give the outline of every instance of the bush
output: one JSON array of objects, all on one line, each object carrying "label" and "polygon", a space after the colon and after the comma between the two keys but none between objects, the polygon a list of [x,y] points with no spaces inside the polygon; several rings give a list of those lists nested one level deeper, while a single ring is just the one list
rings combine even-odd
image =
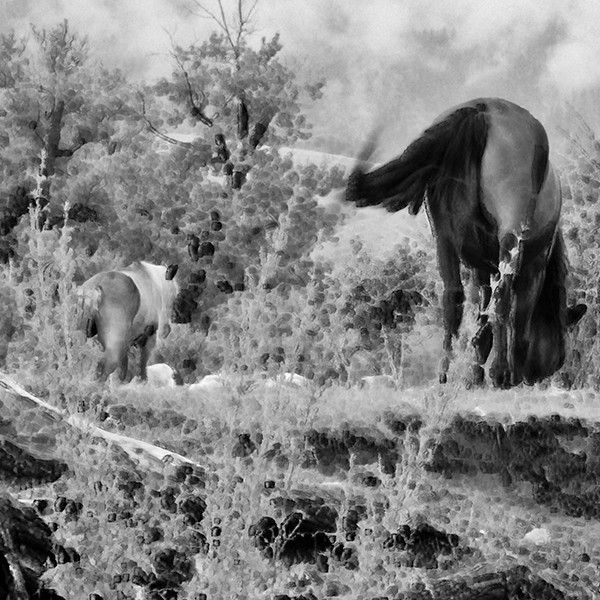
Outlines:
[{"label": "bush", "polygon": [[570,263],[570,276],[568,284],[568,303],[585,302],[588,306],[588,312],[569,339],[570,351],[561,374],[557,376],[558,381],[566,386],[589,384],[598,389],[600,379],[597,374],[600,368],[600,351],[597,334],[600,324],[598,282],[600,278],[600,246],[597,233],[600,220],[600,142],[582,117],[573,111],[575,126],[572,134],[567,134],[568,146],[560,165],[563,189],[563,230]]},{"label": "bush", "polygon": [[405,344],[418,317],[425,326],[437,301],[435,286],[427,275],[434,266],[434,258],[423,251],[409,246],[398,246],[395,259],[375,260],[360,249],[360,242],[355,242],[355,262],[341,266],[328,261],[313,264],[309,271],[306,286],[284,281],[272,288],[261,283],[269,272],[269,263],[275,256],[264,252],[262,265],[248,277],[245,292],[235,292],[211,313],[211,322],[203,349],[202,361],[208,371],[223,368],[237,372],[251,373],[262,370],[272,373],[284,370],[299,373],[320,384],[337,380],[346,381],[355,357],[366,353],[373,372],[392,375],[402,380],[402,368],[410,365],[411,344]]}]

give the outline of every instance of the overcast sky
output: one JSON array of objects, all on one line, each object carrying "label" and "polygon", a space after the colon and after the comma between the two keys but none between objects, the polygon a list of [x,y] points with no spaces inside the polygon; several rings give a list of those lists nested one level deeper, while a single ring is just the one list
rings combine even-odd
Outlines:
[{"label": "overcast sky", "polygon": [[[311,113],[321,138],[362,137],[379,121],[389,122],[388,145],[406,142],[431,121],[436,114],[461,101],[480,96],[502,96],[521,103],[537,115],[547,116],[563,98],[576,102],[584,113],[595,105],[596,91],[600,86],[600,0],[259,0],[253,23],[256,39],[280,32],[285,57],[301,77],[326,76],[328,83],[326,97]],[[147,80],[170,73],[169,33],[181,46],[204,39],[214,27],[210,21],[191,15],[185,7],[193,7],[192,0],[0,0],[0,33],[12,28],[26,33],[30,23],[47,28],[67,17],[77,32],[88,36],[94,56],[108,66],[118,66],[134,78]],[[206,7],[215,8],[216,0],[205,0]]]}]

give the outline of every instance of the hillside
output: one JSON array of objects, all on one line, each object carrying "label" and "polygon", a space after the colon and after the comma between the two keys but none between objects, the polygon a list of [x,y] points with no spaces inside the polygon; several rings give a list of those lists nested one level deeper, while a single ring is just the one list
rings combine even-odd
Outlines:
[{"label": "hillside", "polygon": [[[193,393],[181,388],[112,391],[110,404],[83,403],[78,420],[43,419],[43,405],[20,396],[2,391],[4,454],[15,431],[27,453],[65,466],[67,471],[37,471],[30,458],[28,468],[36,483],[23,485],[23,457],[1,472],[7,488],[25,505],[32,504],[45,521],[56,524],[54,551],[65,556],[42,579],[65,599],[95,593],[104,598],[142,592],[152,599],[167,592],[177,598],[220,597],[276,598],[387,597],[402,599],[489,598],[595,598],[600,591],[600,556],[595,541],[600,533],[595,500],[598,464],[594,452],[599,434],[597,395],[546,388],[524,392],[466,392],[458,387],[396,390],[388,386],[315,388],[247,386],[233,379],[216,388]],[[156,445],[131,452],[125,435]],[[107,430],[106,445],[84,421]],[[159,447],[184,456],[160,460]],[[230,577],[217,577],[225,567]],[[23,443],[26,429],[31,443]]]},{"label": "hillside", "polygon": [[[555,136],[560,121],[565,152],[551,157],[563,191],[560,225],[564,241],[545,225],[530,278],[554,299],[522,313],[536,325],[512,333],[529,362],[556,366],[539,385],[493,388],[488,367],[480,386],[472,338],[490,315],[480,315],[473,272],[462,269],[465,297],[463,321],[451,355],[442,352],[443,328],[459,318],[460,285],[444,290],[438,266],[454,268],[439,256],[423,209],[416,217],[375,208],[356,209],[344,196],[354,158],[305,149],[318,138],[309,117],[326,97],[326,81],[316,72],[299,77],[293,61],[283,60],[280,36],[251,40],[240,1],[237,16],[238,38],[228,35],[225,15],[217,33],[182,48],[172,39],[172,73],[134,86],[127,74],[93,60],[86,40],[65,21],[47,29],[1,35],[0,241],[0,600],[250,600],[448,600],[590,600],[600,597],[600,515],[599,314],[600,139],[574,107],[545,126]],[[483,182],[462,168],[478,164],[489,120],[510,105],[492,101],[452,112],[405,154],[412,169],[404,182],[384,181],[398,204],[415,207],[440,191]],[[431,102],[416,102],[400,81],[388,90],[399,119],[384,132],[390,142],[420,126]],[[361,118],[329,105],[335,114],[323,148],[360,148]],[[542,186],[547,168],[544,136],[538,122],[521,120],[537,132],[532,166],[523,172]],[[531,304],[541,298],[525,279],[511,279],[519,262],[513,255],[497,269],[527,291]],[[489,222],[451,226],[465,249],[464,231],[489,242]],[[514,298],[494,282],[494,305],[512,312]],[[451,37],[426,33],[418,38],[442,50]],[[482,254],[487,263],[497,259],[494,240]],[[365,100],[357,109],[375,119],[377,111]],[[355,178],[349,188],[360,194],[370,188]],[[558,218],[558,194],[546,218]],[[501,378],[514,366],[497,361]],[[149,382],[140,382],[150,354]],[[438,203],[453,218],[455,204]],[[384,141],[373,156],[389,151]]]}]

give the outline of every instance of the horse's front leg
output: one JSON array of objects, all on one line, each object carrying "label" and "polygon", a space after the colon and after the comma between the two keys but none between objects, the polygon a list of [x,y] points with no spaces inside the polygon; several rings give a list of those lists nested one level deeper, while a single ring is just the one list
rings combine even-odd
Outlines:
[{"label": "horse's front leg", "polygon": [[458,255],[453,245],[445,240],[438,240],[438,257],[440,273],[444,284],[443,301],[444,327],[444,337],[443,348],[444,354],[439,365],[439,383],[446,383],[453,347],[452,338],[457,335],[461,324],[463,315],[464,291],[460,275],[460,264]]},{"label": "horse's front leg", "polygon": [[478,330],[472,340],[472,344],[475,350],[477,363],[481,365],[485,364],[491,351],[492,345],[492,324],[491,324],[488,311],[491,298],[491,292],[490,277],[489,273],[477,270],[475,273],[475,280],[478,287],[479,301],[478,317],[477,322],[478,326]]}]

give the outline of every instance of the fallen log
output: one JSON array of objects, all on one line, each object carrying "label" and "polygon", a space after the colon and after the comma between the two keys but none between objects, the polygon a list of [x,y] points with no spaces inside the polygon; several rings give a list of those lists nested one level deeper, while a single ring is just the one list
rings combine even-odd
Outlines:
[{"label": "fallen log", "polygon": [[15,398],[20,401],[35,405],[44,411],[47,416],[57,423],[62,422],[93,438],[99,438],[120,448],[137,464],[148,467],[155,465],[169,465],[176,467],[183,465],[203,466],[177,453],[169,451],[152,444],[127,436],[107,431],[91,423],[77,414],[71,414],[56,407],[30,393],[11,378],[4,374],[0,373],[0,387],[7,391]]}]

